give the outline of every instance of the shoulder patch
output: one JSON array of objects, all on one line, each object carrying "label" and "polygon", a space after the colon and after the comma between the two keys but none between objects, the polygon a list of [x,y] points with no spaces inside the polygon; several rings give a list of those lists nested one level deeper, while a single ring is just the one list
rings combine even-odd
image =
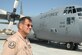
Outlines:
[{"label": "shoulder patch", "polygon": [[15,41],[11,41],[8,43],[8,47],[12,49],[16,47],[16,42]]}]

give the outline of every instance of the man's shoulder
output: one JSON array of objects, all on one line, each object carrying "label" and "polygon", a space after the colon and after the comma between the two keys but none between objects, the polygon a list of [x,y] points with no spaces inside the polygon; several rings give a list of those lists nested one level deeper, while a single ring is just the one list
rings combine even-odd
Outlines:
[{"label": "man's shoulder", "polygon": [[8,41],[13,41],[17,42],[18,40],[17,34],[15,32],[15,34],[8,37],[7,40]]},{"label": "man's shoulder", "polygon": [[4,43],[4,46],[8,46],[9,49],[14,49],[18,44],[18,40],[16,36],[15,37],[16,34],[9,36]]}]

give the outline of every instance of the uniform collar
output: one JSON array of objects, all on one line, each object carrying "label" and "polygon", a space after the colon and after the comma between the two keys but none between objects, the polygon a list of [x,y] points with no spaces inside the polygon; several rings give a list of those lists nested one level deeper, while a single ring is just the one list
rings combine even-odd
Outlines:
[{"label": "uniform collar", "polygon": [[23,40],[27,40],[22,37],[22,35],[18,32],[17,32],[18,36]]}]

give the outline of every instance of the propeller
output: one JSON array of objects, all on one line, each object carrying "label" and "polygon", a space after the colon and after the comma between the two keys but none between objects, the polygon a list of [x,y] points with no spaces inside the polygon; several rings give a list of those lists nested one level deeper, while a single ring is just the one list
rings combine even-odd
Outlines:
[{"label": "propeller", "polygon": [[17,9],[19,2],[19,0],[15,0],[14,3],[13,7],[13,11],[12,12],[8,12],[4,10],[0,9],[0,19],[8,20],[8,23],[6,22],[0,22],[2,24],[9,24],[8,25],[7,29],[11,29],[12,25],[17,24],[13,22],[15,22],[15,20],[19,20],[20,16],[21,15],[16,14]]},{"label": "propeller", "polygon": [[21,3],[20,10],[21,8],[20,13],[20,15],[16,14],[17,9],[19,2],[19,0],[15,0],[14,2],[13,11],[12,12],[8,12],[4,10],[0,9],[0,19],[3,19],[8,20],[8,23],[6,22],[0,22],[0,23],[4,24],[8,24],[8,25],[7,30],[11,29],[12,25],[17,24],[13,22],[16,20],[19,20],[19,18],[24,17],[22,7],[22,1]]},{"label": "propeller", "polygon": [[[20,15],[16,14],[17,9],[19,1],[20,0],[15,0],[14,3],[13,7],[13,11],[12,12],[8,12],[4,10],[0,9],[0,19],[8,20],[8,22],[12,21],[14,23],[15,20],[19,20],[19,18],[24,17],[23,13],[22,2],[21,0],[20,11]],[[2,22],[1,23],[2,25]],[[3,24],[4,24],[4,23],[3,22]],[[7,23],[6,22],[6,24],[7,24]]]},{"label": "propeller", "polygon": [[10,21],[14,22],[15,20],[19,20],[20,16],[21,15],[16,14],[16,11],[18,6],[19,0],[15,0],[14,2],[13,11],[12,12],[8,12],[4,10],[0,9],[0,19],[4,19],[9,21],[10,23]]},{"label": "propeller", "polygon": [[15,19],[15,18],[19,18],[20,15],[16,14],[16,9],[18,6],[19,0],[15,0],[14,4],[13,11],[10,16],[12,18],[11,22],[12,20],[14,23]]},{"label": "propeller", "polygon": [[14,1],[13,12],[8,12],[2,9],[0,9],[0,19],[8,20],[9,22],[0,22],[0,24],[9,24],[11,22],[9,21],[13,22],[14,26],[16,23],[13,21],[18,20],[20,19],[18,18],[24,17],[23,12],[22,2],[21,0],[20,7],[20,15],[16,14],[16,11],[18,6],[19,0],[16,0]]}]

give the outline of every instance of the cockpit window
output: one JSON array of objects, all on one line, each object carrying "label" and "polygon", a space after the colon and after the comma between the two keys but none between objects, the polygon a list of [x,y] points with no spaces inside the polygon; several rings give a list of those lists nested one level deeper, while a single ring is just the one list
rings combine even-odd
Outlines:
[{"label": "cockpit window", "polygon": [[82,16],[82,13],[78,13],[78,16]]},{"label": "cockpit window", "polygon": [[64,13],[69,14],[76,13],[76,10],[74,6],[69,6],[71,7],[66,7],[64,11]]},{"label": "cockpit window", "polygon": [[81,12],[82,10],[82,8],[76,8],[77,12]]},{"label": "cockpit window", "polygon": [[76,9],[73,9],[73,13],[76,13]]}]

